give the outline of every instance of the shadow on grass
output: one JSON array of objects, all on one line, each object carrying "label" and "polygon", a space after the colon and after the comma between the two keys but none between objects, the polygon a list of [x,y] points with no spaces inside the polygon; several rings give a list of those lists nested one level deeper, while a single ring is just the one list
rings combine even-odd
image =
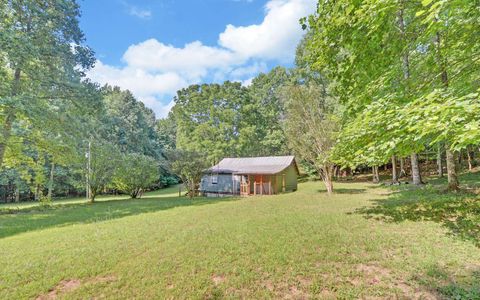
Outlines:
[{"label": "shadow on grass", "polygon": [[334,193],[339,194],[361,194],[366,192],[367,191],[366,189],[354,188],[336,188],[338,189],[334,189]]},{"label": "shadow on grass", "polygon": [[59,226],[63,226],[75,224],[85,224],[115,219],[139,214],[160,211],[185,206],[194,206],[211,204],[223,201],[230,201],[239,200],[236,198],[196,198],[194,199],[174,197],[170,198],[125,199],[122,200],[116,199],[108,201],[97,202],[93,204],[87,203],[80,203],[62,204],[43,208],[38,206],[19,210],[8,214],[0,214],[0,238],[6,237],[26,232]]},{"label": "shadow on grass", "polygon": [[468,275],[461,278],[454,278],[452,272],[437,264],[433,264],[425,271],[427,276],[421,275],[416,275],[412,278],[421,285],[434,290],[434,293],[443,299],[480,299],[480,270],[478,266],[467,266]]},{"label": "shadow on grass", "polygon": [[[368,189],[354,188],[334,188],[333,194],[361,194],[366,192],[367,190]],[[316,191],[319,193],[326,193],[328,192],[324,189],[320,189]]]},{"label": "shadow on grass", "polygon": [[363,207],[355,211],[355,213],[363,214],[367,218],[371,218],[388,222],[401,222],[406,220],[415,221],[432,221],[440,224],[450,230],[449,233],[465,240],[470,240],[480,247],[480,196],[469,192],[448,193],[444,191],[445,186],[442,184],[443,180],[434,180],[431,184],[420,187],[406,186],[396,187],[392,187],[393,192],[388,199],[377,200],[373,200],[374,206]]}]

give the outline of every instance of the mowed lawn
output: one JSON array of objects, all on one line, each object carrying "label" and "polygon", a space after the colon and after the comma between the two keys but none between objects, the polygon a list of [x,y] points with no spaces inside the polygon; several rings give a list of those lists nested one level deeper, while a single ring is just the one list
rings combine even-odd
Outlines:
[{"label": "mowed lawn", "polygon": [[43,299],[66,298],[70,299],[175,298],[213,299],[226,298],[279,298],[302,299],[309,298],[332,299],[381,298],[428,299],[461,297],[473,299],[480,296],[480,252],[475,242],[458,235],[441,222],[425,218],[390,221],[379,214],[374,216],[365,213],[373,206],[391,201],[390,189],[363,183],[336,183],[336,195],[327,198],[319,181],[300,184],[297,192],[283,195],[245,198],[197,199],[177,198],[177,187],[149,195],[139,200],[107,198],[93,205],[83,203],[81,199],[62,202],[52,208],[43,210],[28,206],[22,207],[12,213],[3,212],[0,217],[0,299]]}]

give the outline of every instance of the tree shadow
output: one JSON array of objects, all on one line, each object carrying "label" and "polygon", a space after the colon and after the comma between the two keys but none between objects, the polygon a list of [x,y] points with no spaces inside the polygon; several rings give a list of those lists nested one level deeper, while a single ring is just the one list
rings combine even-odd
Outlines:
[{"label": "tree shadow", "polygon": [[437,264],[433,264],[425,271],[427,276],[425,276],[418,274],[412,278],[419,284],[434,292],[438,297],[446,299],[480,299],[480,268],[477,266],[468,267],[469,269],[466,276],[459,277],[454,275],[452,271],[447,269],[446,267],[442,267]]},{"label": "tree shadow", "polygon": [[135,215],[171,209],[176,207],[205,205],[219,202],[240,200],[237,198],[194,198],[194,199],[174,197],[168,198],[127,199],[116,199],[105,201],[97,202],[93,204],[87,203],[81,203],[61,204],[48,207],[44,207],[38,206],[15,210],[12,210],[8,213],[0,214],[0,239],[26,232],[44,229],[46,228],[76,224],[85,224],[105,221]]},{"label": "tree shadow", "polygon": [[480,197],[476,194],[466,191],[454,193],[445,192],[443,184],[435,186],[430,184],[422,187],[405,186],[397,187],[392,187],[392,192],[387,199],[373,200],[374,205],[357,209],[355,213],[362,214],[367,218],[371,218],[388,222],[401,222],[406,220],[415,221],[432,221],[438,223],[447,228],[449,233],[462,239],[472,241],[480,248]]},{"label": "tree shadow", "polygon": [[366,192],[367,191],[366,189],[358,188],[336,188],[338,189],[334,189],[334,193],[339,194],[361,194]]},{"label": "tree shadow", "polygon": [[[356,188],[334,188],[333,194],[361,194],[366,192],[367,190],[368,189]],[[317,189],[319,190],[315,190],[319,193],[326,193],[328,192],[324,189]]]}]

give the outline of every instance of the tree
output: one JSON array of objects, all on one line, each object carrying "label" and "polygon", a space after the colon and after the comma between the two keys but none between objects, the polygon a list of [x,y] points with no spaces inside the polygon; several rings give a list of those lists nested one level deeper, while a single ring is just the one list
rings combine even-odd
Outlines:
[{"label": "tree", "polygon": [[325,185],[328,194],[332,194],[333,190],[333,183],[332,179],[334,166],[331,155],[333,147],[334,147],[340,130],[339,107],[337,100],[325,94],[323,89],[315,85],[291,85],[285,88],[283,96],[286,108],[285,131],[288,139],[288,143],[291,148],[298,157],[314,166]]},{"label": "tree", "polygon": [[288,153],[287,144],[282,124],[284,113],[284,108],[281,99],[281,90],[291,79],[291,75],[284,67],[276,67],[266,74],[262,73],[253,79],[251,84],[248,88],[249,95],[251,99],[251,105],[245,107],[242,113],[243,132],[251,132],[240,136],[245,141],[241,143],[243,147],[242,154],[248,156],[252,155],[257,156],[284,155]]},{"label": "tree", "polygon": [[168,156],[170,164],[170,168],[173,173],[180,177],[186,188],[187,188],[189,197],[191,198],[195,197],[198,193],[198,188],[202,177],[205,170],[209,165],[205,158],[206,156],[199,153],[200,152],[185,150],[178,150],[168,152]]},{"label": "tree", "polygon": [[150,157],[145,156],[141,154],[129,153],[131,154],[123,154],[119,162],[119,165],[112,180],[113,187],[124,193],[129,194],[133,198],[141,197],[143,192],[159,180],[159,167],[157,161]]},{"label": "tree", "polygon": [[137,100],[129,90],[123,91],[118,87],[111,87],[107,85],[102,88],[103,100],[105,106],[106,116],[105,121],[107,128],[106,138],[118,145],[122,152],[135,152],[154,157],[160,157],[161,153],[155,128],[156,124],[155,116],[152,110],[146,107],[142,102]]},{"label": "tree", "polygon": [[95,141],[91,143],[90,151],[86,153],[91,156],[86,158],[90,160],[89,166],[86,173],[88,177],[90,201],[91,203],[95,202],[96,196],[104,189],[112,185],[115,174],[118,174],[117,168],[121,156],[115,145],[107,142],[99,141]]},{"label": "tree", "polygon": [[[419,48],[415,43],[421,30],[415,17],[417,3],[400,0],[388,0],[386,1],[326,1],[319,4],[316,14],[304,19],[304,27],[309,28],[301,58],[313,69],[325,75],[332,84],[332,91],[346,107],[346,113],[343,119],[344,128],[351,127],[355,130],[345,130],[354,134],[351,140],[356,140],[361,131],[374,133],[375,138],[368,138],[369,143],[349,143],[351,151],[355,153],[360,152],[359,160],[370,161],[374,167],[377,160],[386,161],[395,156],[411,155],[413,184],[420,184],[421,180],[417,152],[422,149],[424,141],[416,139],[407,129],[398,127],[401,122],[397,115],[392,119],[382,114],[390,112],[416,98],[416,94],[411,88],[413,80],[418,76],[411,69],[411,53]],[[368,113],[373,122],[369,123],[361,121]],[[371,14],[372,10],[380,13]],[[377,109],[373,113],[369,113],[373,109]]]},{"label": "tree", "polygon": [[[242,121],[242,109],[250,102],[247,89],[237,82],[226,82],[222,84],[213,84],[193,85],[177,92],[175,99],[175,105],[172,110],[174,115],[177,128],[177,148],[207,154],[207,158],[211,163],[215,163],[225,156],[237,156],[241,154],[242,145],[239,141],[244,140],[249,141],[250,131],[245,132]],[[247,138],[242,140],[242,136]]]},{"label": "tree", "polygon": [[176,136],[177,128],[174,116],[171,111],[166,118],[157,120],[155,129],[158,137],[158,143],[162,149],[168,151],[176,149]]},{"label": "tree", "polygon": [[84,71],[92,66],[94,61],[93,52],[87,47],[82,45],[84,41],[84,37],[78,25],[79,7],[74,0],[49,1],[45,0],[35,1],[30,0],[22,1],[13,1],[8,0],[0,6],[0,53],[2,69],[0,73],[1,80],[7,84],[1,86],[0,105],[1,119],[0,130],[1,134],[0,143],[0,167],[3,166],[4,159],[16,120],[28,120],[34,123],[38,115],[31,112],[47,111],[50,99],[59,96],[66,99],[71,91],[75,90]]}]

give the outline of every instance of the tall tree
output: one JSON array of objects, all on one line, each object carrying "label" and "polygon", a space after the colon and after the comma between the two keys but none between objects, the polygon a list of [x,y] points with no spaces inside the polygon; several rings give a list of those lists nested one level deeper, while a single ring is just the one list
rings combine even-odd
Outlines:
[{"label": "tall tree", "polygon": [[239,83],[226,82],[223,84],[215,84],[193,85],[187,88],[180,90],[175,98],[175,105],[172,110],[175,117],[175,122],[177,126],[177,148],[202,153],[206,153],[208,161],[213,164],[217,162],[222,158],[226,156],[236,156],[241,155],[244,147],[243,143],[249,142],[251,137],[256,133],[242,126],[243,110],[251,104],[248,94],[248,90]]},{"label": "tall tree", "polygon": [[48,109],[49,99],[55,96],[65,97],[71,90],[75,89],[84,71],[93,65],[94,60],[92,51],[87,47],[82,45],[84,41],[84,37],[78,25],[79,7],[75,1],[69,0],[50,1],[46,0],[30,0],[18,1],[8,0],[0,5],[0,52],[2,59],[2,81],[9,82],[7,90],[3,85],[0,106],[2,114],[0,129],[2,134],[0,140],[0,168],[3,164],[5,153],[8,147],[15,121],[21,119],[29,118],[30,112]]},{"label": "tall tree", "polygon": [[328,194],[333,194],[333,178],[334,163],[332,157],[332,151],[336,143],[340,129],[339,110],[339,106],[337,100],[325,94],[323,89],[313,85],[291,85],[285,88],[283,95],[286,109],[285,130],[288,140],[289,145],[294,152],[300,159],[305,161],[314,166],[325,185]]}]

